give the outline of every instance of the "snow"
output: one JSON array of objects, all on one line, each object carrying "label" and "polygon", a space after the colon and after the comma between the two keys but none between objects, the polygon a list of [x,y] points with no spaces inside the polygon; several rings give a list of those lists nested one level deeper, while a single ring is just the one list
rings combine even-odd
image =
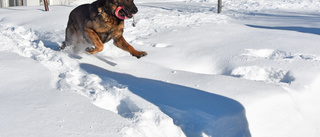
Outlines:
[{"label": "snow", "polygon": [[106,43],[103,51],[95,55],[84,53],[74,54],[71,50],[59,51],[58,48],[63,40],[69,12],[78,5],[93,0],[79,0],[71,3],[75,5],[52,5],[49,12],[45,12],[42,6],[1,8],[0,13],[0,122],[0,136],[92,136],[169,137],[173,136],[204,137],[224,136],[229,137],[271,137],[299,137],[303,136],[314,137],[320,136],[319,100],[320,64],[320,13],[320,2],[316,0],[227,0],[223,1],[222,14],[216,14],[216,0],[167,0],[163,1],[147,0],[135,0],[139,11],[135,16],[136,27],[131,26],[133,20],[126,20],[124,38],[137,49],[147,51],[148,55],[138,60],[115,46],[111,42]]},{"label": "snow", "polygon": [[19,56],[15,53],[1,51],[1,83],[0,81],[1,91],[0,110],[1,128],[0,136],[47,136],[51,137],[68,135],[73,136],[122,136],[120,130],[127,126],[132,125],[127,120],[116,114],[106,111],[100,109],[91,104],[89,99],[82,97],[75,93],[60,91],[54,88],[51,84],[51,72],[45,67],[32,59]]}]

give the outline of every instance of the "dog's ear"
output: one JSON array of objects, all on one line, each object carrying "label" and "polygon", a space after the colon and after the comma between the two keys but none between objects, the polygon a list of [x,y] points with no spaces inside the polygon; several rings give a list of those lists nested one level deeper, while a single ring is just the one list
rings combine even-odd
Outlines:
[{"label": "dog's ear", "polygon": [[98,0],[97,3],[98,3],[97,6],[98,8],[103,7],[106,5],[107,1],[108,0]]}]

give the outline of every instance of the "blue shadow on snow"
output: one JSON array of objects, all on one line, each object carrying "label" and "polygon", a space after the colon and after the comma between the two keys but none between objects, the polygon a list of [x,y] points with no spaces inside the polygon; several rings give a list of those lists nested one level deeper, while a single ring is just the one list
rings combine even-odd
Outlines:
[{"label": "blue shadow on snow", "polygon": [[80,67],[89,73],[98,75],[103,80],[111,78],[115,80],[120,84],[126,85],[131,92],[141,97],[159,107],[163,112],[174,120],[174,124],[180,127],[188,137],[200,137],[204,133],[210,136],[231,137],[251,137],[245,113],[245,109],[240,103],[232,99],[222,96],[210,93],[196,89],[155,80],[135,77],[131,75],[113,72],[90,64],[81,64]]},{"label": "blue shadow on snow", "polygon": [[60,46],[57,42],[53,42],[48,40],[42,39],[37,40],[33,41],[39,44],[41,40],[43,42],[44,46],[51,49],[52,50],[56,51],[60,51]]},{"label": "blue shadow on snow", "polygon": [[268,29],[286,30],[290,31],[294,31],[304,33],[306,33],[320,35],[320,28],[315,28],[299,27],[294,26],[288,27],[272,27],[264,26],[252,25],[246,24],[246,26],[253,27],[253,28]]}]

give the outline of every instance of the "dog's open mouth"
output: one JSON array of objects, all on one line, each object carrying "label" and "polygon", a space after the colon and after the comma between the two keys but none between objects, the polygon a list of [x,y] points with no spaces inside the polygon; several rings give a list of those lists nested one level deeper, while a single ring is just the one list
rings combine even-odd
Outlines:
[{"label": "dog's open mouth", "polygon": [[133,14],[132,14],[126,10],[125,11],[124,7],[120,6],[115,10],[115,15],[120,19],[125,20],[123,19],[128,19],[133,17]]}]

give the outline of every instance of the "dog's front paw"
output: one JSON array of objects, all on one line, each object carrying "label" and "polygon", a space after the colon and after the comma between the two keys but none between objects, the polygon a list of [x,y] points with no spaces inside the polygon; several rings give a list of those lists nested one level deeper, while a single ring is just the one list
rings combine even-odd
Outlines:
[{"label": "dog's front paw", "polygon": [[147,55],[148,54],[144,51],[138,51],[138,53],[132,56],[134,56],[138,58],[138,59],[142,57]]},{"label": "dog's front paw", "polygon": [[94,51],[95,47],[93,46],[89,47],[88,47],[84,50],[90,53],[92,53]]}]

